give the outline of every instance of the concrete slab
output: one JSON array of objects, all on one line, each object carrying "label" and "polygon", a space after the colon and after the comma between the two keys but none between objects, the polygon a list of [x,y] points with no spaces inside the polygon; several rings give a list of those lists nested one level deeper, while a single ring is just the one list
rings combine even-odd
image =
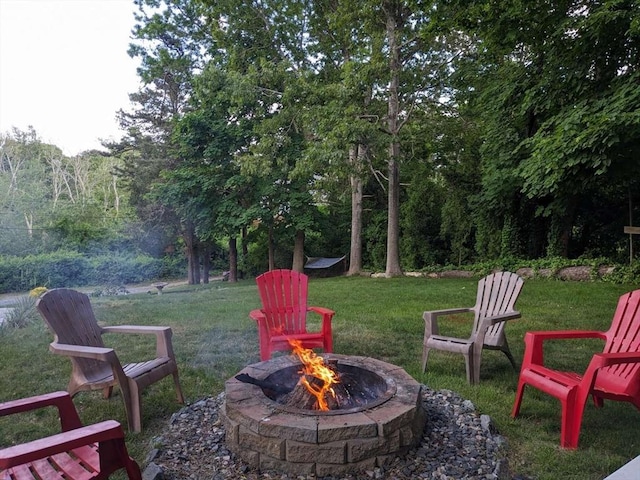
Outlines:
[{"label": "concrete slab", "polygon": [[638,456],[605,478],[604,480],[640,480],[640,456]]}]

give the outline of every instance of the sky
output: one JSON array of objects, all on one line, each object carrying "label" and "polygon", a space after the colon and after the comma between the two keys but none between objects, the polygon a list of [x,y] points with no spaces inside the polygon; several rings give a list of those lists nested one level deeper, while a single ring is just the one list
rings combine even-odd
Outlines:
[{"label": "sky", "polygon": [[60,147],[65,155],[72,156],[89,149],[100,148],[100,139],[120,139],[124,133],[119,130],[116,113],[119,109],[130,110],[128,94],[138,91],[139,81],[136,72],[139,61],[129,57],[127,51],[134,22],[133,15],[134,9],[133,0],[0,0],[0,133],[10,133],[14,126],[25,132],[32,125],[42,141]]}]

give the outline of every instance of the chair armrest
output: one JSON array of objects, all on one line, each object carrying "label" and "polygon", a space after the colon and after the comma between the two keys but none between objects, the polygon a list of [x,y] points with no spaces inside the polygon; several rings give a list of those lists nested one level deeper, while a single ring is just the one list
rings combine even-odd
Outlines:
[{"label": "chair armrest", "polygon": [[68,392],[64,391],[59,391],[51,393],[2,402],[0,405],[0,416],[2,416],[25,412],[42,408],[49,406],[53,406],[60,407],[70,399]]},{"label": "chair armrest", "polygon": [[324,307],[313,306],[307,307],[307,311],[311,311],[319,314],[323,316],[328,316],[332,317],[335,313],[336,312],[332,310]]},{"label": "chair armrest", "polygon": [[598,353],[594,354],[584,374],[579,387],[579,394],[585,398],[591,391],[595,382],[597,373],[599,369],[618,364],[629,363],[640,363],[640,352],[617,352],[615,353]]},{"label": "chair armrest", "polygon": [[165,326],[150,326],[128,325],[118,325],[112,326],[102,327],[102,332],[107,333],[144,334],[149,335],[154,334],[156,337],[156,357],[162,357],[175,358],[172,345],[172,331],[171,327]]},{"label": "chair armrest", "polygon": [[501,322],[521,318],[521,312],[517,311],[510,312],[498,315],[487,317],[486,318],[489,322],[490,325],[494,325]]},{"label": "chair armrest", "polygon": [[49,348],[52,353],[73,357],[86,358],[98,360],[110,363],[117,362],[119,365],[119,361],[115,352],[112,348],[73,345],[57,343],[58,342],[52,342]]},{"label": "chair armrest", "polygon": [[251,311],[250,310],[249,317],[252,319],[257,322],[265,319],[265,315],[263,311],[260,309],[255,309]]},{"label": "chair armrest", "polygon": [[166,334],[167,331],[171,332],[171,327],[165,326],[149,326],[127,325],[117,325],[111,326],[102,327],[102,331],[106,333],[123,333],[146,334],[153,334],[157,335]]},{"label": "chair armrest", "polygon": [[95,424],[78,428],[22,444],[9,447],[0,450],[0,469],[5,469],[40,459],[94,443],[119,439],[124,442],[124,433],[119,423],[113,420],[109,420]]},{"label": "chair armrest", "polygon": [[127,383],[127,378],[122,367],[122,365],[116,353],[112,348],[102,347],[81,346],[65,344],[61,344],[56,342],[52,342],[49,348],[52,353],[73,357],[93,359],[105,362],[112,368],[113,375],[118,381],[121,387]]},{"label": "chair armrest", "polygon": [[525,342],[527,337],[533,338],[535,342],[541,341],[552,340],[575,339],[580,339],[595,338],[606,339],[605,332],[588,330],[557,330],[555,331],[530,331],[525,333]]},{"label": "chair armrest", "polygon": [[640,352],[618,352],[614,353],[598,353],[593,355],[592,361],[596,360],[599,364],[599,368],[607,367],[613,365],[625,363],[640,363]]},{"label": "chair armrest", "polygon": [[[271,336],[271,333],[268,327],[265,314],[263,310],[259,309],[254,309],[249,313],[250,318],[257,322],[258,332],[262,348]],[[264,341],[261,339],[266,339]]]},{"label": "chair armrest", "polygon": [[596,338],[606,340],[606,332],[585,330],[559,330],[557,331],[536,331],[526,332],[524,337],[525,349],[522,367],[524,368],[531,364],[544,365],[543,352],[543,341],[552,340],[583,339]]},{"label": "chair armrest", "polygon": [[490,327],[499,323],[504,322],[510,320],[517,319],[521,317],[520,311],[512,311],[506,313],[485,317],[481,319],[481,323],[475,334],[475,338],[474,343],[478,345],[481,349],[484,343],[486,334]]},{"label": "chair armrest", "polygon": [[69,393],[65,391],[59,391],[50,393],[9,401],[0,404],[0,416],[16,414],[48,407],[56,407],[58,410],[62,432],[81,427],[81,422],[78,415]]},{"label": "chair armrest", "polygon": [[307,311],[313,312],[318,314],[322,316],[322,321],[321,330],[326,334],[331,334],[331,325],[332,319],[336,311],[323,307],[312,306],[307,308]]},{"label": "chair armrest", "polygon": [[425,323],[425,334],[424,336],[425,340],[433,335],[439,335],[439,330],[437,318],[443,316],[451,315],[455,314],[472,312],[474,308],[468,307],[470,308],[456,308],[446,309],[431,311],[424,311],[423,316]]}]

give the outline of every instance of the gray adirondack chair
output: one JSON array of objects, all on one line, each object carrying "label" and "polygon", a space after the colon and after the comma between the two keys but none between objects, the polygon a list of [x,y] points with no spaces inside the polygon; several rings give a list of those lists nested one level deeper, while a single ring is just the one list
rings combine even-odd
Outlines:
[{"label": "gray adirondack chair", "polygon": [[[67,390],[71,396],[83,390],[103,390],[105,398],[111,397],[114,384],[119,386],[124,402],[129,429],[134,432],[140,432],[142,428],[141,395],[143,389],[169,375],[173,375],[178,402],[185,403],[180,384],[177,366],[172,346],[172,331],[170,327],[158,326],[141,326],[127,325],[102,327],[98,325],[88,295],[71,289],[60,288],[50,290],[43,294],[36,303],[36,307],[54,336],[54,340],[50,345],[50,351],[55,354],[68,356],[72,363],[72,371]],[[106,347],[102,338],[102,333],[142,334],[155,336],[156,350],[155,358],[136,363],[131,363],[122,365],[114,349]]]},{"label": "gray adirondack chair", "polygon": [[[504,331],[507,320],[521,318],[521,313],[515,310],[515,305],[523,285],[523,279],[516,274],[509,272],[498,272],[487,276],[479,280],[475,306],[468,308],[456,308],[433,311],[425,311],[423,315],[425,326],[422,361],[422,371],[425,372],[429,353],[431,349],[463,354],[465,358],[467,381],[471,384],[479,384],[480,376],[481,353],[483,349],[500,350],[506,355],[517,372],[516,363],[510,351]],[[438,317],[469,312],[474,312],[474,321],[469,338],[458,338],[439,335]]]}]

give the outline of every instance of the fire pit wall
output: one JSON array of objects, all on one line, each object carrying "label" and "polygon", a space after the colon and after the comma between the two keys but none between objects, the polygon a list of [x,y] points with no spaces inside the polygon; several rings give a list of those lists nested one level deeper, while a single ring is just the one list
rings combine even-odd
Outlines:
[{"label": "fire pit wall", "polygon": [[[225,403],[220,412],[226,431],[227,447],[250,466],[263,471],[273,470],[300,475],[312,474],[322,476],[361,471],[386,464],[399,455],[403,455],[420,440],[426,421],[426,414],[421,401],[421,386],[400,367],[371,358],[326,354],[324,358],[375,372],[387,381],[387,400],[372,403],[370,407],[322,412],[284,407],[265,395],[261,388],[232,378],[225,384]],[[292,356],[284,356],[247,366],[242,372],[261,380],[278,371],[300,363]]]}]

